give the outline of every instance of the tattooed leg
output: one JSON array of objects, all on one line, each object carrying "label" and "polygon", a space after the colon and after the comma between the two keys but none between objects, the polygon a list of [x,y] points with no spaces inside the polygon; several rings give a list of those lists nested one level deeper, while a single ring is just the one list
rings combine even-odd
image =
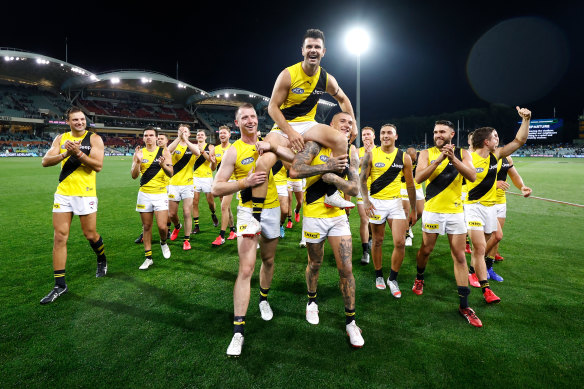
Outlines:
[{"label": "tattooed leg", "polygon": [[318,283],[319,271],[322,263],[324,252],[324,241],[318,243],[307,243],[308,259],[308,264],[306,270],[306,276],[307,290],[311,292],[315,292],[317,288]]},{"label": "tattooed leg", "polygon": [[333,251],[340,278],[339,285],[344,300],[345,308],[353,310],[355,307],[355,280],[352,271],[352,243],[351,236],[333,236],[328,238]]}]

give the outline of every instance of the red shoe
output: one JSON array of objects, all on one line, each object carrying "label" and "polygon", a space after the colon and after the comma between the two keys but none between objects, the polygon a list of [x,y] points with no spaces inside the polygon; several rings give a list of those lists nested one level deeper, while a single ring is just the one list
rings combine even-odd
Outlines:
[{"label": "red shoe", "polygon": [[237,238],[237,236],[235,232],[236,231],[230,231],[230,233],[227,239],[228,240],[233,240]]},{"label": "red shoe", "polygon": [[300,222],[300,216],[299,212],[295,212],[295,222],[298,223]]},{"label": "red shoe", "polygon": [[469,254],[473,253],[472,252],[470,245],[470,244],[467,243],[465,247],[465,253]]},{"label": "red shoe", "polygon": [[423,293],[424,280],[420,280],[416,279],[414,284],[412,288],[412,291],[417,295],[422,295]]},{"label": "red shoe", "polygon": [[469,273],[468,277],[469,279],[469,284],[474,287],[477,288],[481,288],[480,283],[476,274],[477,273]]},{"label": "red shoe", "polygon": [[477,327],[482,327],[482,323],[480,319],[476,316],[475,312],[469,307],[465,308],[464,309],[459,307],[459,313],[467,320],[470,325]]},{"label": "red shoe", "polygon": [[175,241],[177,238],[180,231],[182,227],[177,229],[176,228],[173,230],[171,236],[170,234],[170,239],[171,241]]},{"label": "red shoe", "polygon": [[499,262],[504,260],[504,256],[503,258],[498,252],[495,256],[495,261]]},{"label": "red shoe", "polygon": [[183,250],[185,250],[186,251],[191,250],[191,246],[189,241],[184,241],[183,244]]},{"label": "red shoe", "polygon": [[487,288],[483,294],[486,302],[490,304],[493,303],[498,303],[502,300],[497,296],[496,296],[492,290]]},{"label": "red shoe", "polygon": [[291,229],[293,226],[293,224],[291,220],[289,219],[286,225],[286,228]]},{"label": "red shoe", "polygon": [[223,238],[219,235],[212,243],[213,246],[219,246],[225,243],[225,238]]}]

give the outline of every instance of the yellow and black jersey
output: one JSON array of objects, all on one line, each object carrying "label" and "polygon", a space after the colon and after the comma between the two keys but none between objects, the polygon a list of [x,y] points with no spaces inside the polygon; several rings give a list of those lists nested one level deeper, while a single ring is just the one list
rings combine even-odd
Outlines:
[{"label": "yellow and black jersey", "polygon": [[272,172],[276,186],[283,186],[287,185],[287,178],[288,174],[287,170],[283,164],[282,160],[277,160],[275,164],[274,164],[272,168]]},{"label": "yellow and black jersey", "polygon": [[473,182],[467,182],[468,195],[465,203],[467,204],[480,203],[486,206],[493,206],[496,202],[496,186],[498,161],[494,154],[490,153],[486,158],[482,158],[478,153],[475,152],[471,153],[472,161],[477,173],[476,180]]},{"label": "yellow and black jersey", "polygon": [[144,193],[157,194],[167,193],[168,177],[158,162],[163,153],[164,148],[157,147],[151,152],[144,148],[142,150],[143,155],[140,170],[141,176],[140,181],[140,191]]},{"label": "yellow and black jersey", "polygon": [[[503,159],[498,160],[497,181],[506,181],[507,179],[508,172],[513,166],[505,156]],[[496,193],[496,204],[506,204],[506,191],[502,189],[497,188]]]},{"label": "yellow and black jersey", "polygon": [[[445,159],[434,171],[427,180],[426,189],[426,204],[424,209],[429,212],[440,213],[463,213],[463,208],[461,199],[462,185],[462,176],[449,160]],[[433,147],[428,150],[428,163],[430,164],[440,157],[441,152],[437,147]],[[454,151],[455,157],[462,161],[463,159],[462,149],[456,147]]]},{"label": "yellow and black jersey", "polygon": [[195,161],[195,157],[187,145],[182,145],[179,143],[172,155],[172,161],[174,173],[170,180],[170,185],[183,186],[193,184],[193,168]]},{"label": "yellow and black jersey", "polygon": [[[304,192],[303,217],[321,218],[327,218],[336,217],[341,215],[345,215],[345,211],[337,207],[327,207],[324,203],[325,195],[329,192],[337,191],[335,187],[322,181],[322,175],[317,175],[315,176],[307,177]],[[323,147],[311,162],[310,166],[315,166],[325,164],[332,155],[332,150],[328,148]]]},{"label": "yellow and black jersey", "polygon": [[300,122],[315,121],[318,102],[322,95],[326,93],[328,78],[327,72],[320,66],[313,76],[307,76],[302,68],[302,61],[287,68],[291,77],[291,85],[286,99],[280,108],[285,118],[288,122]]},{"label": "yellow and black jersey", "polygon": [[[233,174],[236,180],[238,180],[246,178],[250,171],[255,170],[256,162],[259,156],[255,144],[251,145],[246,143],[241,140],[238,140],[232,144],[237,153]],[[277,191],[272,172],[270,170],[269,174],[268,189],[264,204],[264,208],[274,208],[280,206]],[[251,186],[240,191],[240,198],[239,205],[245,207],[252,208],[252,193]]]},{"label": "yellow and black jersey", "polygon": [[[74,154],[61,161],[61,172],[59,178],[59,183],[55,194],[70,196],[96,197],[96,172],[92,169],[84,165]],[[91,151],[91,133],[87,131],[80,137],[74,137],[72,132],[65,133],[61,136],[60,143],[60,154],[68,152],[64,145],[67,140],[72,141],[76,141],[81,143],[80,148],[81,152],[89,156]]]},{"label": "yellow and black jersey", "polygon": [[369,188],[370,196],[377,199],[384,200],[400,198],[401,181],[404,165],[403,158],[404,152],[396,148],[390,153],[384,152],[380,147],[376,147],[372,152],[370,175],[371,183]]},{"label": "yellow and black jersey", "polygon": [[[211,162],[206,159],[202,154],[195,160],[194,167],[194,177],[204,178],[205,177],[212,177]],[[209,152],[209,144],[205,144],[205,145],[203,150]]]},{"label": "yellow and black jersey", "polygon": [[[227,151],[232,145],[232,143],[227,143],[227,145],[225,148],[220,144],[216,146],[215,147],[215,156],[217,165],[216,169],[219,170],[221,163],[221,162]],[[230,178],[230,180],[235,179],[233,174]]]}]

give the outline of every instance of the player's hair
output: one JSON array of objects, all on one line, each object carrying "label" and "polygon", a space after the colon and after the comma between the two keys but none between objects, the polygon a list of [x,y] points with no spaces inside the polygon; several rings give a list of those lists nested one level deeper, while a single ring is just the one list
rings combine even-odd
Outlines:
[{"label": "player's hair", "polygon": [[332,118],[331,121],[331,122],[338,116],[342,114],[344,114],[348,115],[352,117],[350,113],[344,111],[340,111],[340,112],[335,113]]},{"label": "player's hair", "polygon": [[147,126],[149,127],[144,128],[143,132],[143,136],[146,131],[154,131],[156,136],[158,136],[158,132],[159,133],[157,129],[156,128],[152,126]]},{"label": "player's hair", "polygon": [[305,33],[302,42],[302,46],[304,46],[304,43],[307,38],[320,39],[322,40],[324,47],[325,39],[324,34],[321,30],[317,29],[308,29]]},{"label": "player's hair", "polygon": [[226,125],[221,125],[218,129],[219,131],[223,129],[228,130],[226,131],[231,132],[231,129]]},{"label": "player's hair", "polygon": [[161,135],[166,137],[167,139],[169,138],[167,134],[164,132],[158,132],[157,136],[161,136]]},{"label": "player's hair", "polygon": [[472,146],[474,150],[478,150],[484,146],[484,142],[492,133],[495,129],[492,127],[482,127],[473,131],[472,140]]},{"label": "player's hair", "polygon": [[385,123],[387,124],[383,124],[380,128],[380,129],[384,127],[390,127],[394,128],[394,129],[397,134],[397,126],[395,124],[391,123]]},{"label": "player's hair", "polygon": [[436,121],[435,122],[435,126],[438,125],[443,125],[448,126],[453,132],[454,130],[454,125],[451,121],[445,120],[438,120]]},{"label": "player's hair", "polygon": [[184,123],[180,123],[178,127],[179,128],[184,127],[188,129],[189,131],[191,130],[191,126],[188,124]]},{"label": "player's hair", "polygon": [[206,137],[207,135],[207,131],[204,129],[201,129],[197,130],[196,134],[201,133],[201,132],[205,134]]},{"label": "player's hair", "polygon": [[242,108],[243,109],[254,109],[255,112],[255,110],[254,106],[250,103],[247,103],[247,102],[240,105],[235,112],[235,119],[237,119]]},{"label": "player's hair", "polygon": [[70,115],[74,113],[80,112],[83,113],[83,112],[79,107],[73,106],[67,110],[65,114],[68,121],[70,119]]},{"label": "player's hair", "polygon": [[370,131],[374,134],[375,134],[375,130],[373,128],[369,126],[366,126],[361,129],[361,133],[363,133],[365,131]]}]

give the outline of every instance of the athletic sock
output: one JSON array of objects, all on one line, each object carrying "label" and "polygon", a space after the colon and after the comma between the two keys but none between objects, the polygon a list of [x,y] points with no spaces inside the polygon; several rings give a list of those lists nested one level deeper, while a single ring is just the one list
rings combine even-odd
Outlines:
[{"label": "athletic sock", "polygon": [[375,270],[376,277],[380,277],[383,278],[383,272],[382,268],[378,270]]},{"label": "athletic sock", "polygon": [[185,235],[184,238],[184,242],[189,242],[190,240],[190,235]]},{"label": "athletic sock", "polygon": [[261,222],[261,214],[264,206],[265,198],[253,197],[252,195],[252,216],[259,222]]},{"label": "athletic sock", "polygon": [[66,286],[65,277],[65,269],[61,269],[63,270],[55,270],[54,273],[55,286],[59,286],[59,287],[63,288]]},{"label": "athletic sock", "polygon": [[395,281],[397,279],[398,273],[399,272],[397,272],[392,269],[390,271],[389,280],[391,281]]},{"label": "athletic sock", "polygon": [[151,259],[152,261],[152,250],[145,250],[145,256],[147,259]]},{"label": "athletic sock", "polygon": [[179,221],[178,227],[176,224],[174,228],[178,230],[180,230],[182,227],[182,225]]},{"label": "athletic sock", "polygon": [[488,281],[486,280],[484,281],[479,281],[480,285],[481,289],[482,287],[482,292],[485,293],[486,289],[490,289],[490,286]]},{"label": "athletic sock", "polygon": [[245,323],[245,316],[234,316],[234,320],[233,322],[234,326],[233,330],[234,334],[236,333],[240,333],[243,335],[244,335]]},{"label": "athletic sock", "polygon": [[268,296],[269,290],[270,290],[269,288],[265,289],[260,286],[260,296],[259,301],[266,301]]},{"label": "athletic sock", "polygon": [[308,305],[309,305],[314,302],[315,303],[317,303],[317,292],[312,292],[308,291]]},{"label": "athletic sock", "polygon": [[98,240],[95,242],[89,242],[93,250],[96,254],[98,263],[102,263],[106,261],[105,250],[104,244],[101,235]]},{"label": "athletic sock", "polygon": [[167,223],[168,230],[169,228],[170,230],[170,228],[172,224],[169,220]]},{"label": "athletic sock", "polygon": [[194,217],[193,220],[195,224],[196,227],[200,226],[199,225],[199,217]]},{"label": "athletic sock", "polygon": [[346,323],[346,325],[350,324],[352,321],[356,320],[355,309],[349,309],[345,307]]},{"label": "athletic sock", "polygon": [[494,261],[494,257],[490,256],[486,256],[485,258],[485,262],[486,264],[487,270],[492,268]]},{"label": "athletic sock", "polygon": [[468,297],[470,294],[470,288],[467,286],[458,286],[458,293],[460,300],[460,307],[464,309],[464,308],[468,308]]},{"label": "athletic sock", "polygon": [[223,238],[224,240],[225,236],[225,232],[227,231],[223,230],[220,230],[220,234],[221,238]]},{"label": "athletic sock", "polygon": [[469,266],[469,274],[475,274],[475,270],[473,266]]},{"label": "athletic sock", "polygon": [[424,277],[425,267],[423,268],[417,267],[417,272],[416,279],[419,280],[424,280]]},{"label": "athletic sock", "polygon": [[233,227],[230,227],[230,231],[233,232],[237,231],[236,230],[235,226],[231,226]]},{"label": "athletic sock", "polygon": [[166,244],[166,239],[164,240],[161,239],[160,241],[160,245],[162,246]]},{"label": "athletic sock", "polygon": [[369,248],[369,247],[368,243],[362,243],[362,247],[363,253],[367,253]]},{"label": "athletic sock", "polygon": [[470,246],[471,241],[469,236],[467,234],[466,239],[466,244],[469,244]]}]

